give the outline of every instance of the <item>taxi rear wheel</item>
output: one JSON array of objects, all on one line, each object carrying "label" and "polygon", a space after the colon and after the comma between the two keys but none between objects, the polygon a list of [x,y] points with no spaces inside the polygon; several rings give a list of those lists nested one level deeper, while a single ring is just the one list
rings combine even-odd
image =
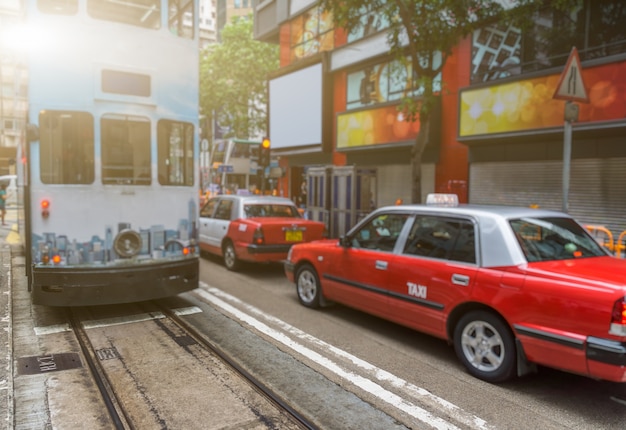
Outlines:
[{"label": "taxi rear wheel", "polygon": [[309,264],[305,264],[297,269],[296,276],[296,285],[298,298],[301,304],[310,308],[320,308],[320,303],[321,287],[318,276],[314,268]]},{"label": "taxi rear wheel", "polygon": [[454,337],[454,345],[457,356],[473,376],[489,382],[501,382],[513,377],[516,369],[516,353],[513,335],[504,321],[495,314],[485,311],[473,311],[462,317],[455,328]]},{"label": "taxi rear wheel", "polygon": [[240,263],[237,257],[235,249],[233,243],[229,240],[224,246],[223,250],[223,254],[224,264],[227,269],[231,271],[235,271],[239,269]]}]

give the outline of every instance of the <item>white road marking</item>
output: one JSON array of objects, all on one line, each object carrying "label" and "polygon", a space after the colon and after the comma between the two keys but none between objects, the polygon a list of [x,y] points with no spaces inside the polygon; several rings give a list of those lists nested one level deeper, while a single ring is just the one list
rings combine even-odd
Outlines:
[{"label": "white road marking", "polygon": [[483,419],[465,412],[457,406],[443,399],[436,396],[424,389],[409,383],[350,354],[308,334],[272,316],[265,314],[261,311],[220,290],[201,283],[208,291],[200,290],[197,294],[225,311],[237,319],[250,325],[260,332],[272,338],[302,355],[314,361],[344,379],[418,420],[438,429],[457,429],[459,428],[434,415],[426,410],[387,390],[374,381],[356,374],[343,368],[339,364],[293,340],[284,334],[275,330],[246,313],[221,300],[218,296],[245,308],[247,312],[254,314],[274,323],[292,335],[325,348],[337,355],[348,359],[356,365],[375,374],[375,380],[390,382],[393,386],[407,389],[414,394],[425,398],[439,405],[469,427],[479,429],[487,429],[491,428]]}]

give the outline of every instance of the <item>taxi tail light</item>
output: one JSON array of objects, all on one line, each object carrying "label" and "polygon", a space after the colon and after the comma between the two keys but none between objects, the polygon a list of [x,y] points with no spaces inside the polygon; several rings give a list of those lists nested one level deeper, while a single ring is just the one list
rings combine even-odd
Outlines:
[{"label": "taxi tail light", "polygon": [[611,322],[610,333],[619,336],[626,336],[626,296],[617,300],[614,304],[612,312],[612,317]]},{"label": "taxi tail light", "polygon": [[56,254],[52,256],[52,262],[56,265],[60,264],[61,260],[61,259],[60,255]]},{"label": "taxi tail light", "polygon": [[50,214],[49,212],[50,202],[49,200],[45,199],[40,202],[41,210],[41,216],[44,218],[48,218]]},{"label": "taxi tail light", "polygon": [[262,230],[260,227],[255,230],[252,240],[255,245],[261,245],[265,243],[264,235]]}]

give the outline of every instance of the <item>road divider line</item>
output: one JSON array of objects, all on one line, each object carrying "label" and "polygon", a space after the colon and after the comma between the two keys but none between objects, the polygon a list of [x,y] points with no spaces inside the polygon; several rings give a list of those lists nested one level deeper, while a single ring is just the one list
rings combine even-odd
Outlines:
[{"label": "road divider line", "polygon": [[[247,312],[259,316],[278,325],[284,330],[304,340],[313,341],[319,345],[325,345],[332,348],[334,353],[341,351],[341,355],[345,357],[352,357],[351,361],[363,368],[374,370],[379,380],[389,381],[394,385],[406,387],[411,386],[407,382],[366,362],[307,334],[284,322],[266,314],[259,310],[220,290],[201,283],[202,289],[196,292],[203,298],[232,316],[313,361],[330,371],[388,404],[420,421],[438,429],[457,429],[458,427],[434,415],[417,405],[387,390],[376,382],[345,369],[330,359],[293,340],[285,334],[274,329],[245,312],[225,302],[222,298],[245,308]],[[453,412],[455,418],[472,428],[481,429],[489,428],[484,420],[466,413],[458,407],[430,393],[426,390],[413,386],[413,391],[422,396],[427,396],[445,409],[447,413]]]}]

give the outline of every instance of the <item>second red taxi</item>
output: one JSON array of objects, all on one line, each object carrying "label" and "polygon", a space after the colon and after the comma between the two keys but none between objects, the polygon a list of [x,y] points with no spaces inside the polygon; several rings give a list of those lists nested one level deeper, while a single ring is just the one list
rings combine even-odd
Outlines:
[{"label": "second red taxi", "polygon": [[297,245],[291,248],[284,268],[288,279],[296,284],[297,297],[304,306],[316,308],[331,302],[344,304],[446,340],[453,345],[459,359],[472,375],[490,382],[498,382],[533,371],[541,365],[609,381],[626,382],[626,260],[609,255],[578,222],[564,213],[526,208],[463,205],[452,207],[405,205],[377,209],[342,238]]},{"label": "second red taxi", "polygon": [[284,260],[290,247],[294,244],[325,238],[325,223],[303,219],[293,202],[286,198],[267,196],[243,195],[221,195],[209,199],[200,210],[199,231],[199,246],[202,251],[223,257],[225,267],[230,270],[237,270],[240,266],[241,261],[256,262],[279,262]]}]

